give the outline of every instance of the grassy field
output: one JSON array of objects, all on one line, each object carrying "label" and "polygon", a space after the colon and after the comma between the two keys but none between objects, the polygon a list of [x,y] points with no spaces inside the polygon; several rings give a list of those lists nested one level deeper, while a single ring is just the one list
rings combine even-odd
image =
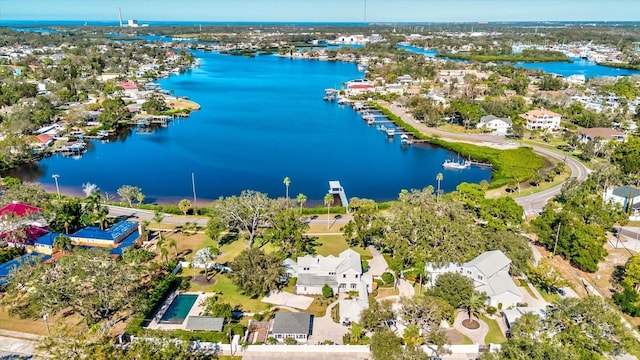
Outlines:
[{"label": "grassy field", "polygon": [[[332,255],[337,256],[343,251],[349,248],[349,246],[346,241],[342,235],[322,235],[324,236],[317,236],[319,245],[316,249],[316,254],[324,256]],[[360,247],[351,248],[360,254],[362,260],[367,260],[372,259],[372,256],[368,249],[364,249]]]},{"label": "grassy field", "polygon": [[486,323],[489,327],[489,331],[485,338],[485,344],[489,344],[491,343],[496,344],[500,344],[506,342],[506,339],[496,320],[490,318],[485,315],[481,315],[480,319]]}]

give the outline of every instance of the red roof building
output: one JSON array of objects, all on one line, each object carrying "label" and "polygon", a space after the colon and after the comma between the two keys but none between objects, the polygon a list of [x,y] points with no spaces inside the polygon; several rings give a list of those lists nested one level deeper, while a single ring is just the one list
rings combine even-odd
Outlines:
[{"label": "red roof building", "polygon": [[138,90],[138,88],[136,84],[128,81],[129,82],[119,82],[118,85],[119,86],[123,88],[125,90]]},{"label": "red roof building", "polygon": [[42,209],[37,207],[21,203],[20,202],[15,201],[1,208],[0,209],[0,216],[11,214],[15,215],[19,217],[23,217],[26,215],[37,214],[42,212]]}]

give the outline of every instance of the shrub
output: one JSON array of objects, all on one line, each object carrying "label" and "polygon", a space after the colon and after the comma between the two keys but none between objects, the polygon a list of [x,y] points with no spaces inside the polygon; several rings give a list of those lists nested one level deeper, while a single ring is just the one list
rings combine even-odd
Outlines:
[{"label": "shrub", "polygon": [[486,309],[486,311],[489,315],[493,315],[497,312],[497,308],[492,306],[488,306]]},{"label": "shrub", "polygon": [[329,298],[333,297],[333,290],[329,285],[325,284],[322,289],[322,294],[324,298]]},{"label": "shrub", "polygon": [[382,274],[381,277],[384,283],[384,284],[388,284],[393,283],[394,279],[394,275],[389,272],[386,272]]},{"label": "shrub", "polygon": [[365,272],[368,270],[369,266],[368,261],[364,260],[363,260],[361,262],[362,271]]},{"label": "shrub", "polygon": [[297,343],[297,342],[294,338],[288,337],[284,339],[284,343],[288,345],[296,345]]}]

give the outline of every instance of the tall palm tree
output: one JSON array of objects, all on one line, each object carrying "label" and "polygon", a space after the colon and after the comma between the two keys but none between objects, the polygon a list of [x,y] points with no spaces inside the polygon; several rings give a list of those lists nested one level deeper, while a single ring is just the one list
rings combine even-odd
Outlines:
[{"label": "tall palm tree", "polygon": [[285,186],[286,191],[286,195],[285,197],[288,201],[289,197],[289,186],[291,182],[290,178],[288,176],[284,178],[283,182]]},{"label": "tall palm tree", "polygon": [[439,198],[440,194],[440,186],[441,182],[443,179],[443,175],[442,173],[438,173],[436,176],[437,184],[437,191],[436,196],[437,194],[437,199]]},{"label": "tall palm tree", "polygon": [[298,193],[296,200],[300,206],[300,214],[302,217],[303,207],[307,200],[307,196],[301,193],[299,195]]},{"label": "tall palm tree", "polygon": [[484,305],[486,298],[483,294],[474,291],[469,297],[463,300],[463,306],[467,311],[469,318],[470,322],[473,316],[479,317],[480,311]]},{"label": "tall palm tree", "polygon": [[169,247],[173,247],[175,251],[175,255],[176,259],[178,255],[177,243],[175,239],[172,238],[168,240],[167,245]]},{"label": "tall palm tree", "polygon": [[168,258],[168,249],[164,246],[160,248],[161,256],[166,260],[164,261],[168,264],[169,263]]},{"label": "tall palm tree", "polygon": [[63,234],[60,235],[54,239],[53,246],[54,249],[59,251],[70,250],[71,248],[71,239],[67,236]]},{"label": "tall palm tree", "polygon": [[329,229],[330,225],[330,216],[329,211],[330,213],[330,208],[334,201],[334,198],[332,194],[327,193],[324,197],[324,203],[327,207],[327,229]]},{"label": "tall palm tree", "polygon": [[164,218],[163,214],[158,210],[156,209],[154,213],[153,219],[158,225],[158,230],[160,241],[162,240],[162,232],[160,228],[160,225]]}]

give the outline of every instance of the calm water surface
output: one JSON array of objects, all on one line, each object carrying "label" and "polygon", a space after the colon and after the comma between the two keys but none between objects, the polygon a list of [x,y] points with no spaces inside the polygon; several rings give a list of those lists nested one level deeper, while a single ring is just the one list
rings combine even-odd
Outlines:
[{"label": "calm water surface", "polygon": [[343,82],[360,76],[354,64],[284,59],[273,56],[261,56],[253,59],[205,52],[195,52],[202,60],[201,66],[188,73],[159,81],[165,89],[173,89],[178,96],[186,96],[202,105],[202,110],[195,112],[187,119],[174,121],[166,128],[159,128],[150,134],[133,133],[107,143],[94,141],[83,156],[75,160],[58,155],[42,160],[38,166],[26,167],[9,175],[42,182],[49,189],[54,189],[52,174],[59,174],[59,184],[63,191],[79,193],[84,182],[96,183],[102,190],[112,194],[123,184],[140,186],[149,201],[173,201],[192,197],[191,174],[194,172],[198,199],[210,199],[237,194],[248,188],[268,193],[272,197],[284,196],[283,177],[291,177],[290,193],[293,198],[299,193],[307,194],[310,203],[318,203],[328,191],[328,180],[339,180],[345,188],[347,195],[382,200],[396,199],[400,190],[435,185],[436,174],[443,171],[442,189],[451,192],[460,181],[477,182],[490,179],[490,171],[474,168],[460,171],[442,170],[441,162],[456,155],[446,150],[425,145],[401,148],[399,137],[389,141],[383,133],[368,125],[350,108],[322,101],[326,87],[338,87]]}]

